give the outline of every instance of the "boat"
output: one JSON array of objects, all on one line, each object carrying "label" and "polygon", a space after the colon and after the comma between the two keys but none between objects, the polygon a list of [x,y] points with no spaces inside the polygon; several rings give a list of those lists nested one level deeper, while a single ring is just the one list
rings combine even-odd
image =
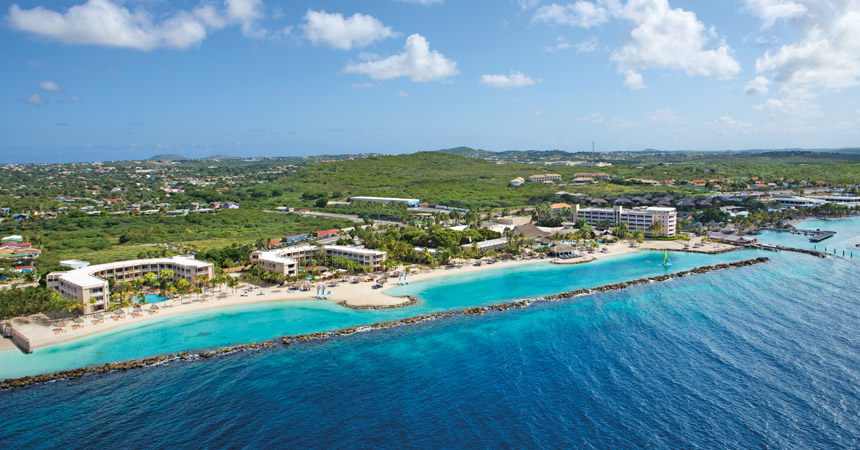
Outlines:
[{"label": "boat", "polygon": [[670,261],[669,263],[668,256],[668,252],[666,249],[664,252],[664,260],[662,264],[662,266],[667,267],[672,265]]}]

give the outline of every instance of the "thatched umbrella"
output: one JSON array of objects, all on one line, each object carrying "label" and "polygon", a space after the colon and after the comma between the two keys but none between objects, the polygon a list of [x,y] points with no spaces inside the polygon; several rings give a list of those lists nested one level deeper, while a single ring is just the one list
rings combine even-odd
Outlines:
[{"label": "thatched umbrella", "polygon": [[155,304],[152,304],[149,309],[151,311],[155,310],[159,310],[159,306]]},{"label": "thatched umbrella", "polygon": [[125,313],[126,312],[122,309],[118,309],[114,311],[114,315],[124,315]]},{"label": "thatched umbrella", "polygon": [[83,324],[84,322],[84,320],[82,318],[78,317],[74,319],[73,322],[79,324]]},{"label": "thatched umbrella", "polygon": [[131,312],[136,313],[142,313],[143,311],[144,310],[138,307],[136,308]]},{"label": "thatched umbrella", "polygon": [[104,315],[101,313],[97,313],[93,315],[93,318],[98,319],[100,319],[99,320],[104,318]]}]

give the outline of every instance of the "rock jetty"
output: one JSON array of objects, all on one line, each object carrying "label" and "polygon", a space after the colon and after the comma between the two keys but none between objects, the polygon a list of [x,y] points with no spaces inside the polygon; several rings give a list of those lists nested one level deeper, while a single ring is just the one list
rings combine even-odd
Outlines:
[{"label": "rock jetty", "polygon": [[[77,379],[89,374],[96,374],[150,367],[176,362],[211,358],[246,351],[258,351],[278,346],[286,347],[294,343],[322,340],[349,335],[361,332],[417,324],[423,322],[460,316],[482,315],[492,312],[502,312],[512,309],[525,308],[538,301],[557,301],[590,294],[625,289],[633,286],[658,282],[725,269],[749,266],[770,261],[766,256],[742,261],[700,267],[685,271],[606,285],[588,289],[580,289],[530,300],[524,300],[487,306],[471,307],[460,310],[431,313],[402,319],[346,328],[329,332],[320,332],[291,336],[284,336],[260,342],[232,346],[195,353],[186,352],[105,364],[38,375],[7,379],[0,382],[0,390],[22,387],[66,379]],[[418,300],[414,297],[409,297],[412,303]]]}]

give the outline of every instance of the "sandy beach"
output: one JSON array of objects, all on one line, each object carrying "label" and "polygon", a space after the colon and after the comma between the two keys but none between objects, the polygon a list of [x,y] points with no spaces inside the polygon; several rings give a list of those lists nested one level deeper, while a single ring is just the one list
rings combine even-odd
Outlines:
[{"label": "sandy beach", "polygon": [[[157,304],[159,308],[156,313],[149,311],[151,305],[145,305],[142,313],[134,317],[131,308],[125,308],[125,318],[114,319],[113,314],[105,314],[102,322],[94,324],[92,317],[85,317],[81,328],[73,329],[71,323],[65,327],[66,332],[54,333],[58,323],[41,314],[15,318],[10,321],[13,329],[28,341],[31,349],[60,343],[153,319],[182,314],[188,314],[211,309],[259,303],[307,300],[314,300],[317,285],[325,284],[331,286],[331,282],[316,282],[310,291],[288,291],[286,287],[260,286],[243,283],[235,290],[213,288],[207,289],[204,295],[191,295]],[[605,251],[597,251],[578,258],[559,260],[548,257],[540,257],[502,261],[491,264],[484,263],[479,266],[469,263],[457,267],[449,266],[434,269],[412,270],[408,276],[408,282],[413,283],[436,278],[487,270],[499,269],[542,262],[552,262],[568,264],[585,263],[599,259],[644,250],[692,251],[706,253],[712,253],[730,250],[735,247],[725,244],[701,243],[698,238],[694,238],[689,248],[685,248],[685,243],[678,241],[646,241],[642,245],[632,246],[628,242],[605,245],[601,247]],[[386,291],[396,286],[396,281],[390,281],[382,288],[375,288],[375,282],[348,283],[340,282],[335,286],[327,288],[330,293],[325,301],[343,304],[348,307],[367,308],[384,308],[397,307],[409,302],[409,298],[387,295]],[[8,338],[0,341],[0,350],[9,349],[14,345]],[[243,294],[249,289],[248,295]]]}]

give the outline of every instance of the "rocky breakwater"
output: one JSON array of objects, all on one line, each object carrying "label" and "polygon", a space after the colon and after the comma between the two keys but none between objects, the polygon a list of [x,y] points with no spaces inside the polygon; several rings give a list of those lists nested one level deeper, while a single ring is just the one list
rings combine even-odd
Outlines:
[{"label": "rocky breakwater", "polygon": [[337,303],[341,306],[357,310],[377,310],[399,308],[409,306],[415,304],[418,300],[416,297],[407,295],[400,298],[407,298],[407,301],[402,303],[391,305],[352,305],[347,302],[348,301],[344,301]]},{"label": "rocky breakwater", "polygon": [[723,263],[714,265],[698,267],[690,270],[669,274],[651,277],[637,279],[625,282],[620,282],[588,289],[580,289],[549,296],[543,298],[543,300],[560,300],[593,293],[619,290],[638,285],[662,282],[691,275],[703,274],[713,271],[740,267],[744,267],[771,261],[766,256],[757,258],[729,263]]},{"label": "rocky breakwater", "polygon": [[[567,299],[582,295],[625,289],[633,286],[665,281],[686,276],[706,273],[717,270],[755,265],[769,261],[766,256],[742,261],[705,266],[685,271],[606,285],[588,289],[580,289],[532,300],[524,300],[487,306],[473,307],[452,311],[437,312],[396,320],[351,327],[329,332],[320,332],[297,335],[284,336],[260,342],[236,345],[197,353],[186,352],[106,364],[0,381],[0,390],[27,386],[65,379],[76,379],[88,374],[106,373],[162,365],[171,362],[190,361],[223,356],[244,351],[257,351],[278,346],[286,347],[292,344],[346,336],[361,332],[384,329],[461,316],[483,315],[492,312],[502,312],[512,309],[526,308],[536,301],[550,301]],[[418,300],[411,296],[413,302]]]}]

